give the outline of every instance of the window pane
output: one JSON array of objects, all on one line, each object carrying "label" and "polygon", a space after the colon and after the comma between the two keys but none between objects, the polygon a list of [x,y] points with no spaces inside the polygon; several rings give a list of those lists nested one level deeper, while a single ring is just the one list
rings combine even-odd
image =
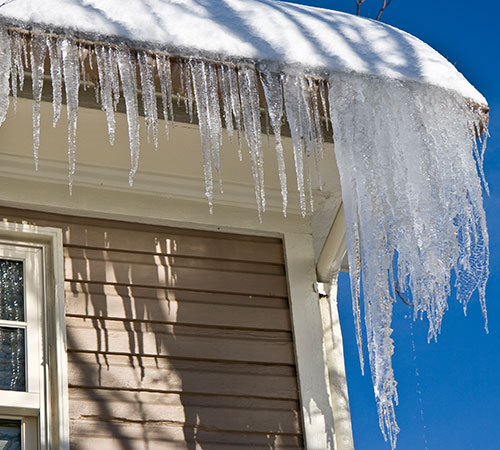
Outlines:
[{"label": "window pane", "polygon": [[12,420],[8,420],[0,419],[0,450],[21,450],[21,421]]},{"label": "window pane", "polygon": [[0,319],[7,320],[24,321],[24,315],[23,262],[4,259],[0,259]]},{"label": "window pane", "polygon": [[0,390],[26,391],[25,372],[25,340],[24,329],[20,328],[16,328],[0,327]]}]

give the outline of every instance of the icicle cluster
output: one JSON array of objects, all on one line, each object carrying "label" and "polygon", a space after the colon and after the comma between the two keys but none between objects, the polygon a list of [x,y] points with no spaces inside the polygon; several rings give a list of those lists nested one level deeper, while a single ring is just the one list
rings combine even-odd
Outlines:
[{"label": "icicle cluster", "polygon": [[[115,142],[115,114],[121,94],[124,100],[128,124],[131,166],[129,180],[130,185],[138,169],[140,148],[139,93],[141,94],[148,139],[152,136],[154,147],[158,148],[158,118],[157,85],[160,91],[161,109],[164,118],[173,120],[173,85],[181,85],[177,94],[178,104],[183,98],[186,110],[192,123],[197,117],[200,131],[206,196],[212,212],[215,180],[223,192],[220,155],[224,127],[230,139],[237,133],[239,158],[242,159],[242,134],[247,142],[259,218],[265,210],[264,163],[261,134],[261,122],[263,114],[259,95],[263,91],[275,138],[284,214],[287,208],[287,185],[281,133],[285,110],[292,131],[294,154],[301,212],[304,217],[307,211],[306,190],[308,194],[311,212],[313,208],[311,162],[315,167],[319,185],[319,161],[323,153],[322,118],[327,116],[326,81],[304,77],[290,76],[259,70],[252,64],[217,63],[201,59],[174,57],[164,54],[130,50],[127,46],[85,45],[70,39],[33,33],[28,36],[19,32],[0,30],[0,61],[2,68],[0,83],[0,96],[4,103],[0,105],[0,123],[4,120],[11,91],[15,106],[18,90],[23,90],[24,70],[30,69],[33,86],[33,150],[36,170],[38,167],[38,152],[40,144],[40,104],[42,97],[46,54],[49,58],[55,126],[61,114],[62,90],[64,85],[68,119],[68,151],[70,192],[76,168],[76,136],[78,112],[78,96],[80,85],[85,89],[92,82],[96,87],[96,97],[106,115],[110,144]],[[172,63],[178,66],[178,80],[173,79]],[[168,138],[168,120],[164,121]],[[92,70],[95,62],[97,73]],[[26,56],[29,52],[29,63]]]},{"label": "icicle cluster", "polygon": [[486,320],[485,289],[488,272],[488,238],[482,201],[482,190],[475,163],[482,173],[482,152],[476,146],[477,129],[482,129],[481,115],[456,94],[426,85],[352,74],[332,74],[328,81],[302,75],[260,70],[252,63],[223,63],[130,49],[126,46],[84,45],[71,39],[34,33],[30,35],[0,29],[0,124],[5,120],[11,92],[15,108],[17,92],[23,88],[25,70],[30,68],[33,87],[33,152],[37,168],[40,137],[40,113],[46,53],[49,57],[53,94],[53,126],[60,118],[63,84],[67,103],[69,179],[70,188],[76,168],[76,141],[79,89],[95,82],[96,96],[106,116],[111,145],[115,137],[115,111],[122,95],[126,109],[131,158],[130,185],[139,165],[140,92],[148,135],[158,147],[158,109],[164,114],[167,138],[169,131],[168,119],[174,120],[173,86],[181,86],[177,96],[178,105],[183,101],[191,121],[198,120],[200,133],[206,196],[212,211],[215,183],[222,189],[220,153],[224,127],[230,139],[236,136],[241,161],[243,136],[247,144],[259,219],[266,208],[261,120],[267,117],[274,134],[284,215],[287,209],[288,192],[281,132],[285,119],[290,129],[301,213],[313,208],[311,168],[315,166],[320,187],[318,165],[323,153],[323,132],[331,118],[344,201],[354,314],[361,362],[363,367],[360,294],[363,287],[365,320],[370,364],[382,431],[394,449],[398,430],[394,410],[397,394],[391,360],[393,349],[391,319],[396,289],[412,293],[415,315],[426,315],[429,321],[429,339],[437,337],[445,310],[453,272],[456,277],[457,294],[465,309],[473,291],[477,289]]},{"label": "icicle cluster", "polygon": [[[335,75],[330,78],[329,100],[344,202],[353,305],[361,362],[363,366],[360,321],[360,281],[363,289],[365,322],[370,365],[378,408],[381,430],[395,448],[398,430],[394,408],[397,403],[396,384],[391,363],[393,348],[391,323],[393,303],[396,299],[396,290],[411,292],[414,306],[414,317],[426,315],[429,322],[429,339],[437,338],[447,306],[452,272],[456,277],[457,297],[465,309],[474,290],[478,290],[486,325],[485,287],[488,276],[488,237],[482,201],[482,190],[473,155],[477,116],[460,96],[440,89],[419,84],[359,76]],[[477,162],[482,166],[482,154],[478,154]]]}]

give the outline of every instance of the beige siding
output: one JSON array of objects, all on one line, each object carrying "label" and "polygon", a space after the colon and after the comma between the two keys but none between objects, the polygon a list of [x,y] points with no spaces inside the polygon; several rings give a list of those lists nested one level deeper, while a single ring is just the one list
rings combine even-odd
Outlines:
[{"label": "beige siding", "polygon": [[71,447],[80,450],[103,446],[107,449],[234,449],[238,448],[287,449],[303,448],[299,401],[282,244],[278,239],[205,232],[30,212],[4,208],[0,210],[5,219],[62,228],[64,237],[69,378]]}]

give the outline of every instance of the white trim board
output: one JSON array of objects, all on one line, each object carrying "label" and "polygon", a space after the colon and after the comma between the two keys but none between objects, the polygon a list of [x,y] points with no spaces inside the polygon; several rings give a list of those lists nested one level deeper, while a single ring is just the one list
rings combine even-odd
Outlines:
[{"label": "white trim board", "polygon": [[[206,201],[204,196],[205,188],[203,178],[183,176],[169,173],[162,175],[141,170],[135,174],[133,187],[129,186],[129,171],[124,169],[110,167],[89,165],[79,162],[74,178],[73,186],[99,186],[103,188],[137,193],[160,194],[195,201]],[[67,163],[43,158],[39,158],[39,170],[35,172],[33,157],[0,153],[0,175],[20,179],[35,179],[42,182],[61,183],[68,189],[68,168]],[[219,193],[218,189],[214,189],[214,204],[236,206],[257,209],[253,185],[224,181],[224,194]],[[282,199],[280,189],[266,187],[266,209],[271,211],[282,211]],[[289,189],[287,210],[291,214],[299,214],[299,193]],[[315,191],[315,195],[321,195],[319,191]]]}]

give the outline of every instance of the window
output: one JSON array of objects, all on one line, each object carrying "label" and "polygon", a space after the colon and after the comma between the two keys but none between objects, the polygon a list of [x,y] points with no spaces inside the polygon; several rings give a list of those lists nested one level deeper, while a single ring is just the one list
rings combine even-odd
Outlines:
[{"label": "window", "polygon": [[0,449],[41,450],[68,448],[67,411],[67,380],[65,374],[64,305],[62,299],[62,268],[61,235],[59,230],[1,223],[0,228]]}]

